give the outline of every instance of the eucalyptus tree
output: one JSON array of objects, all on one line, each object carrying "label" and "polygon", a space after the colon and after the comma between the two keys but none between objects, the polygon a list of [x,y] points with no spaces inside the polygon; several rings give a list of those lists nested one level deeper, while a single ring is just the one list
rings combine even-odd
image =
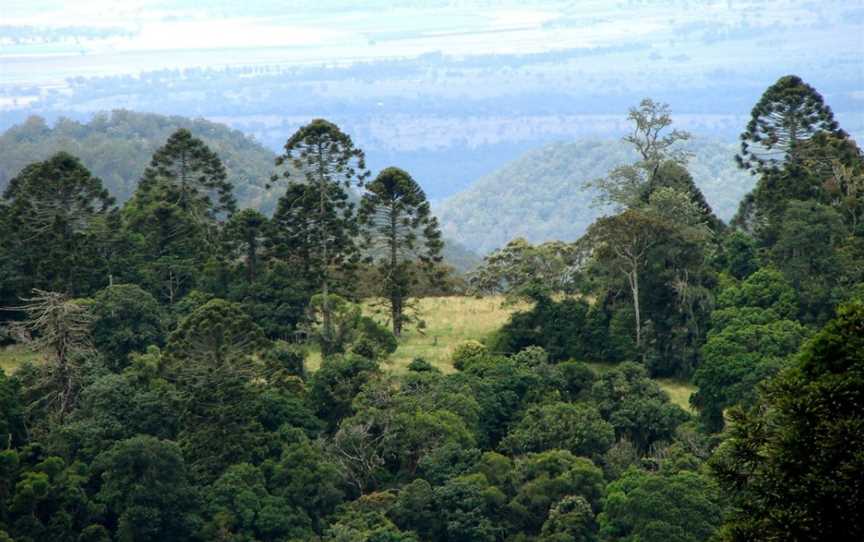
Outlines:
[{"label": "eucalyptus tree", "polygon": [[632,208],[617,215],[598,219],[589,229],[584,240],[591,245],[596,259],[612,270],[624,275],[628,284],[634,315],[636,349],[641,349],[643,325],[642,318],[641,293],[642,277],[648,265],[652,249],[663,242],[664,238],[672,234],[672,228],[668,223],[651,213],[646,213]]},{"label": "eucalyptus tree", "polygon": [[619,166],[610,171],[606,177],[586,182],[585,187],[598,190],[597,203],[604,206],[611,205],[619,209],[626,209],[640,206],[647,202],[654,188],[662,167],[669,162],[680,165],[684,164],[689,156],[687,152],[679,147],[679,143],[689,139],[691,134],[676,129],[668,130],[672,123],[670,106],[645,97],[638,106],[629,109],[628,120],[632,122],[632,131],[622,139],[631,144],[639,156],[639,160],[633,164]]},{"label": "eucalyptus tree", "polygon": [[443,245],[437,219],[431,214],[430,205],[422,188],[406,171],[394,167],[390,167],[383,170],[367,187],[361,201],[358,218],[363,231],[363,246],[368,252],[368,259],[377,262],[377,270],[381,279],[381,292],[389,305],[393,331],[396,336],[400,335],[407,318],[405,310],[412,286],[417,282],[416,271],[418,267],[429,273],[434,273],[435,265],[442,260],[441,252]]},{"label": "eucalyptus tree", "polygon": [[355,146],[351,138],[332,123],[322,119],[316,119],[301,128],[289,138],[284,147],[284,153],[276,159],[276,166],[286,166],[281,175],[290,182],[285,195],[280,201],[273,222],[275,243],[290,247],[296,246],[304,259],[303,265],[316,282],[324,301],[322,308],[323,323],[322,352],[329,356],[332,336],[331,312],[329,305],[330,293],[335,274],[346,270],[356,258],[357,248],[353,239],[356,234],[353,205],[348,201],[347,192],[352,185],[360,186],[368,176],[363,151]]}]

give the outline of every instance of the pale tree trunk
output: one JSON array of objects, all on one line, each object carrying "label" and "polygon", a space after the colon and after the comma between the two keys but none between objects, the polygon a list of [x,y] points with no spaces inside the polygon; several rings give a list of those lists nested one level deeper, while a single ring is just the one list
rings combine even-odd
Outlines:
[{"label": "pale tree trunk", "polygon": [[639,292],[639,284],[638,265],[634,265],[633,269],[628,274],[628,279],[630,284],[633,301],[635,317],[636,343],[637,348],[641,349],[641,316]]},{"label": "pale tree trunk", "polygon": [[322,144],[318,143],[318,150],[319,217],[319,226],[321,234],[322,276],[322,288],[323,302],[322,306],[323,326],[323,340],[326,352],[321,352],[325,357],[331,353],[332,343],[332,321],[330,309],[329,290],[329,261],[327,232],[325,224],[326,212],[326,201],[325,197],[326,181],[324,161],[324,150]]},{"label": "pale tree trunk", "polygon": [[645,252],[645,248],[637,251],[632,245],[615,249],[618,257],[626,262],[626,267],[622,266],[620,270],[624,273],[627,278],[633,300],[633,305],[635,316],[636,346],[641,352],[642,342],[642,333],[640,297],[639,278],[639,268],[641,260]]}]

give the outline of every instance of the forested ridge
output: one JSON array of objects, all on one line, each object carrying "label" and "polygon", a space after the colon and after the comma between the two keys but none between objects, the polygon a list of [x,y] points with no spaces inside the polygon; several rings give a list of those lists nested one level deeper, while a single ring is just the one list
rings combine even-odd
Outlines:
[{"label": "forested ridge", "polygon": [[[637,152],[624,141],[583,140],[571,143],[552,143],[518,157],[494,172],[478,180],[465,190],[443,201],[437,206],[445,234],[481,254],[502,246],[512,239],[521,237],[535,243],[553,240],[572,241],[581,237],[593,221],[609,210],[592,203],[596,192],[581,184],[602,176],[619,164],[636,161]],[[682,145],[691,153],[685,166],[720,218],[728,221],[734,214],[740,200],[755,185],[752,177],[737,167],[734,160],[737,145],[704,138],[694,138]]]},{"label": "forested ridge", "polygon": [[[572,241],[581,236],[592,221],[604,213],[604,208],[592,205],[593,191],[579,188],[581,183],[602,175],[617,164],[635,159],[634,151],[626,143],[618,141],[584,140],[573,143],[553,143],[517,157],[491,174],[478,180],[465,190],[435,206],[447,239],[446,260],[459,270],[467,271],[481,260],[474,254],[484,254],[516,237],[524,237],[533,242],[556,239]],[[141,172],[155,151],[174,130],[184,127],[192,131],[220,155],[241,206],[255,208],[265,214],[272,214],[279,196],[278,191],[266,189],[266,181],[272,173],[274,153],[238,131],[221,124],[199,119],[117,110],[96,115],[87,123],[60,117],[51,127],[42,117],[34,116],[0,134],[0,190],[27,164],[45,159],[61,149],[75,155],[105,186],[120,203],[132,196]],[[753,179],[734,165],[735,145],[700,137],[686,143],[692,154],[686,166],[721,218],[728,220],[734,213],[740,200],[753,186]],[[436,178],[435,182],[447,183],[446,179]]]},{"label": "forested ridge", "polygon": [[0,136],[0,189],[5,189],[11,179],[29,163],[43,160],[60,151],[65,151],[79,158],[120,202],[127,200],[135,191],[138,179],[154,153],[174,131],[180,128],[189,129],[218,154],[235,186],[236,196],[244,207],[256,207],[265,212],[272,212],[276,198],[269,195],[265,189],[265,183],[272,171],[274,153],[244,135],[221,124],[199,119],[116,110],[109,113],[98,113],[88,122],[79,122],[66,118],[60,118],[50,127],[42,117],[32,116],[22,123],[12,126]]},{"label": "forested ridge", "polygon": [[[0,337],[5,353],[27,348],[35,356],[0,376],[0,541],[270,541],[467,542],[860,540],[864,456],[864,157],[817,90],[795,76],[785,76],[764,91],[729,158],[755,183],[732,217],[717,213],[694,179],[691,135],[676,128],[670,106],[647,98],[626,112],[629,129],[614,163],[568,187],[607,211],[559,239],[537,243],[510,237],[469,274],[460,275],[444,262],[445,234],[424,189],[409,172],[394,166],[370,172],[362,145],[329,120],[314,119],[287,136],[282,152],[240,170],[232,149],[253,143],[199,122],[166,131],[130,184],[102,158],[98,176],[75,154],[102,153],[79,141],[69,148],[54,134],[51,151],[6,173],[0,209]],[[401,367],[390,362],[409,334],[427,330],[423,297],[500,296],[515,307],[507,322],[488,336],[449,345],[446,364],[417,357]],[[670,400],[659,379],[694,384],[689,410]],[[98,132],[135,114],[117,113],[89,125],[64,124],[52,134],[81,130]],[[48,128],[35,120],[5,135],[19,145]],[[277,195],[270,214],[258,210],[262,193]]]},{"label": "forested ridge", "polygon": [[[274,212],[280,194],[278,190],[269,190],[267,183],[274,170],[275,154],[253,139],[220,123],[194,118],[119,110],[95,114],[87,123],[61,117],[50,126],[43,117],[33,116],[0,134],[0,190],[4,190],[11,179],[28,164],[46,159],[62,150],[79,158],[84,166],[103,182],[104,186],[121,205],[134,194],[141,173],[150,161],[153,154],[175,130],[186,128],[207,144],[222,160],[240,206],[253,208],[269,216]],[[479,263],[479,257],[453,239],[445,248],[445,258],[449,264],[465,272]],[[357,199],[356,191],[350,190],[348,196]]]}]

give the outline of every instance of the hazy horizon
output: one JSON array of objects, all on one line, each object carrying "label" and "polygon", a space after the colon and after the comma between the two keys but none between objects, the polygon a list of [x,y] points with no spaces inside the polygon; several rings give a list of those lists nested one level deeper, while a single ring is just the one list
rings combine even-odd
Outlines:
[{"label": "hazy horizon", "polygon": [[783,75],[795,72],[821,92],[844,128],[860,140],[864,130],[864,4],[839,1],[715,1],[453,2],[258,2],[240,7],[233,2],[155,1],[77,3],[6,0],[0,30],[0,130],[35,114],[86,120],[95,112],[119,109],[207,118],[240,129],[276,152],[295,129],[315,116],[334,120],[366,149],[373,168],[394,164],[413,170],[435,199],[451,196],[520,154],[553,141],[618,138],[626,131],[626,110],[647,96],[670,104],[677,126],[701,136],[732,142],[742,130],[750,110],[763,90]]}]

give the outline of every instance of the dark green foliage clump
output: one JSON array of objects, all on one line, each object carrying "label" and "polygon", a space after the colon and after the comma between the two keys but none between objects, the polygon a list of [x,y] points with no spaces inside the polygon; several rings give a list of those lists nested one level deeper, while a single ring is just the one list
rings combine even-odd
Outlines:
[{"label": "dark green foliage clump", "polygon": [[722,508],[719,490],[710,478],[697,472],[685,471],[670,473],[650,473],[632,469],[607,487],[607,494],[604,501],[604,511],[599,518],[601,536],[608,540],[636,540],[648,542],[696,542],[709,539],[719,526],[722,516]]},{"label": "dark green foliage clump", "polygon": [[723,410],[735,404],[751,405],[755,402],[758,384],[785,366],[789,357],[797,351],[806,334],[806,329],[794,319],[798,305],[796,292],[778,271],[764,268],[751,275],[739,285],[729,287],[720,293],[717,301],[718,307],[712,314],[713,327],[702,350],[702,362],[693,379],[700,389],[690,400],[699,411],[701,420],[710,431],[717,431],[723,427]]},{"label": "dark green foliage clump", "polygon": [[3,286],[0,291],[11,297],[1,300],[9,306],[14,306],[34,288],[55,291],[62,291],[84,296],[92,294],[110,273],[110,264],[104,256],[104,230],[114,216],[112,209],[113,200],[98,178],[93,176],[76,157],[61,151],[44,161],[28,165],[9,181],[0,201],[0,246],[5,257],[2,267],[4,273]]},{"label": "dark green foliage clump", "polygon": [[540,346],[547,352],[551,360],[558,361],[569,359],[605,359],[604,351],[606,347],[603,325],[604,315],[582,300],[570,299],[554,301],[545,296],[540,296],[535,299],[534,307],[530,311],[516,313],[507,324],[496,333],[491,345],[492,350],[505,353],[515,353],[529,346]]},{"label": "dark green foliage clump", "polygon": [[721,540],[785,539],[806,540],[854,540],[864,535],[864,526],[857,511],[862,505],[860,472],[864,465],[860,451],[864,445],[860,406],[864,396],[864,306],[856,302],[840,308],[836,317],[805,345],[794,363],[766,385],[755,408],[748,410],[736,408],[729,412],[731,426],[710,465],[721,485],[732,497],[735,510],[721,531]]},{"label": "dark green foliage clump", "polygon": [[1,369],[0,372],[0,445],[8,449],[14,444],[20,444],[24,438],[24,429],[23,406],[21,400],[19,383],[14,380],[10,380]]},{"label": "dark green foliage clump", "polygon": [[94,296],[93,312],[95,317],[92,330],[94,346],[112,363],[120,363],[113,369],[120,370],[127,365],[132,354],[144,352],[149,345],[161,345],[165,338],[165,316],[162,308],[153,296],[135,285],[113,285],[99,292]]}]

